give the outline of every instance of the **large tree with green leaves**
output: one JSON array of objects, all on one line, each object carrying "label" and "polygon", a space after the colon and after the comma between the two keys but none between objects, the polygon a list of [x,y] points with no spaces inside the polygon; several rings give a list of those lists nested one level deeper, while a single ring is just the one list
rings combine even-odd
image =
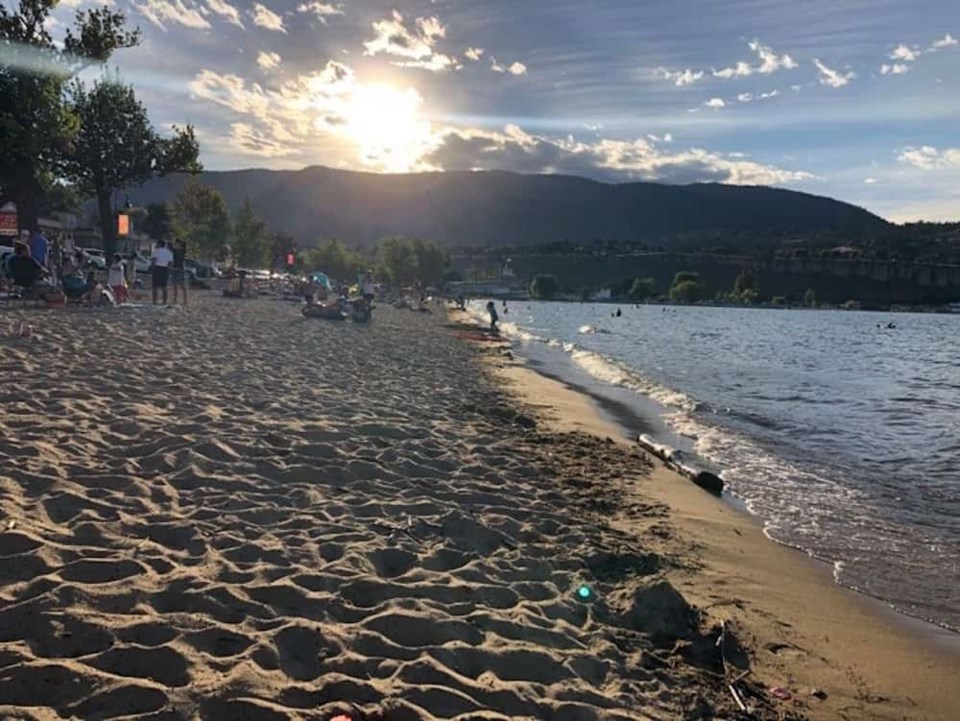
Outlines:
[{"label": "large tree with green leaves", "polygon": [[227,242],[230,235],[230,220],[227,204],[221,193],[213,187],[201,185],[196,179],[191,178],[178,194],[174,206],[174,231],[186,241],[191,252],[197,253],[207,260],[222,259],[227,247]]},{"label": "large tree with green leaves", "polygon": [[240,266],[256,269],[262,268],[268,261],[268,256],[270,252],[270,241],[266,231],[266,225],[255,213],[249,199],[246,199],[236,215],[233,224],[231,251]]},{"label": "large tree with green leaves", "polygon": [[310,249],[304,253],[304,265],[308,270],[325,272],[330,278],[342,281],[351,280],[364,268],[364,259],[361,254],[345,246],[340,240],[330,239],[325,241],[318,246]]},{"label": "large tree with green leaves", "polygon": [[112,201],[114,191],[142,183],[154,176],[177,172],[197,172],[201,169],[198,160],[198,147],[192,127],[173,128],[173,137],[162,138],[150,124],[145,107],[137,99],[132,87],[113,80],[100,80],[88,88],[77,81],[69,89],[68,105],[79,121],[79,128],[65,155],[63,167],[65,173],[84,190],[96,197],[104,250],[109,258],[117,249],[117,232]]},{"label": "large tree with green leaves", "polygon": [[144,232],[154,239],[168,239],[173,233],[173,218],[171,209],[168,203],[150,203],[145,210],[146,214],[139,227]]},{"label": "large tree with green leaves", "polygon": [[0,187],[2,194],[17,201],[21,227],[36,226],[40,196],[53,186],[59,173],[61,159],[79,125],[64,99],[64,86],[68,79],[87,66],[106,62],[116,49],[135,46],[139,41],[139,30],[127,30],[123,13],[104,7],[77,12],[74,27],[68,29],[62,45],[55,44],[46,28],[46,22],[59,0],[21,0],[15,8],[0,3]]},{"label": "large tree with green leaves", "polygon": [[383,240],[378,244],[376,252],[379,274],[395,284],[402,285],[418,282],[425,286],[433,285],[437,286],[442,285],[449,262],[448,254],[432,242],[420,240],[411,240],[403,238],[389,238]]}]

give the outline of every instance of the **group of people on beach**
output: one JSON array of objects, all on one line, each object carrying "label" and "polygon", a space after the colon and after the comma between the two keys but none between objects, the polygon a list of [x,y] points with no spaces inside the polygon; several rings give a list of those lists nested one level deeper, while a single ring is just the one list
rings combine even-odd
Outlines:
[{"label": "group of people on beach", "polygon": [[[38,227],[32,233],[24,229],[14,244],[13,253],[5,263],[2,275],[21,297],[52,302],[70,300],[82,303],[111,305],[128,302],[130,295],[130,289],[136,285],[136,254],[132,253],[126,258],[118,252],[113,255],[106,268],[106,277],[101,283],[85,251],[76,247],[72,238],[56,238],[50,242]],[[187,304],[186,245],[182,239],[175,239],[170,248],[164,240],[157,242],[152,254],[150,269],[153,303],[157,304],[160,298],[166,306],[168,285],[173,284],[173,302],[177,304],[179,293],[183,294],[183,303]]]}]

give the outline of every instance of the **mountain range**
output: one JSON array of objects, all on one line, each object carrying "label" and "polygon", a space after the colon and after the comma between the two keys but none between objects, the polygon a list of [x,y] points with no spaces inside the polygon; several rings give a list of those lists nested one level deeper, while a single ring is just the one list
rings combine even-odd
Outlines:
[{"label": "mountain range", "polygon": [[[644,182],[609,184],[573,176],[516,174],[507,172],[461,172],[398,174],[365,173],[314,166],[299,170],[271,170],[205,171],[197,180],[220,190],[233,212],[248,198],[271,231],[290,233],[304,246],[331,237],[366,245],[388,236],[420,237],[448,246],[516,245],[562,241],[585,243],[595,240],[657,240],[684,235],[743,233],[753,236],[828,233],[855,236],[883,234],[895,226],[859,207],[825,197],[769,187],[712,184],[672,185]],[[132,203],[172,202],[189,177],[176,175],[153,180],[128,194]]]}]

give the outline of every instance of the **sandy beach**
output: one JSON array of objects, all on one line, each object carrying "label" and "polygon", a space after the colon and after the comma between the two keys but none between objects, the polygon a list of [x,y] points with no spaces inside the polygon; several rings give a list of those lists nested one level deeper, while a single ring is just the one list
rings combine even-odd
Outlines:
[{"label": "sandy beach", "polygon": [[841,589],[796,554],[767,541],[751,520],[663,470],[604,421],[585,398],[517,366],[495,345],[465,340],[440,307],[429,315],[379,306],[370,325],[302,319],[297,304],[267,299],[240,301],[200,295],[186,308],[133,307],[110,310],[0,310],[0,332],[23,319],[35,325],[33,338],[0,337],[0,692],[0,719],[328,719],[345,712],[353,719],[544,719],[560,721],[650,719],[955,719],[960,711],[958,655],[926,642]]}]

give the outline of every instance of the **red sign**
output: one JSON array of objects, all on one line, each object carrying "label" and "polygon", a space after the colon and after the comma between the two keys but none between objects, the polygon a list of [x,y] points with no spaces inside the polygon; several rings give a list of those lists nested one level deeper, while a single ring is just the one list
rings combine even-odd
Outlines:
[{"label": "red sign", "polygon": [[18,218],[16,205],[11,202],[3,205],[0,209],[0,236],[11,236],[16,237],[18,234]]},{"label": "red sign", "polygon": [[118,222],[118,236],[128,236],[130,229],[130,217],[125,214],[118,214],[117,218]]}]

